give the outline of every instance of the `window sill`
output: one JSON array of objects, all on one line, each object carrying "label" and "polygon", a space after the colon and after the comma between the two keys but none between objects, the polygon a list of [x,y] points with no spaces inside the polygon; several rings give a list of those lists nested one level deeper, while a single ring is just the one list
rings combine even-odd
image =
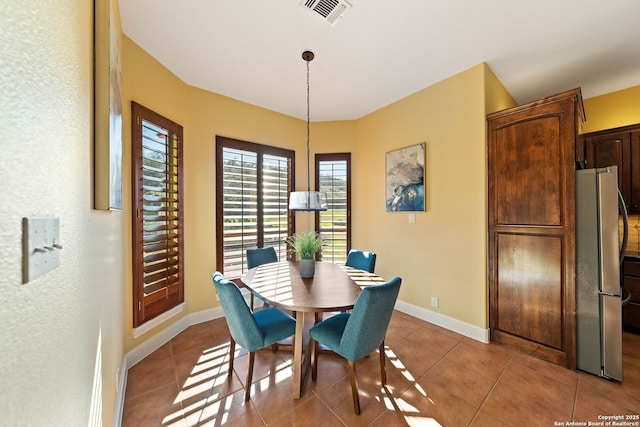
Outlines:
[{"label": "window sill", "polygon": [[133,330],[133,335],[134,339],[136,339],[164,322],[169,319],[181,313],[184,309],[185,303],[182,303],[177,306],[166,312],[146,322]]}]

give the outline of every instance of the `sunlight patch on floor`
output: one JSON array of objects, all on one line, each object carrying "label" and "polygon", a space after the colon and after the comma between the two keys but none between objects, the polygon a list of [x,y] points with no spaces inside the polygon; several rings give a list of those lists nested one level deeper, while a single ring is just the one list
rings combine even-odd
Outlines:
[{"label": "sunlight patch on floor", "polygon": [[[435,419],[421,414],[419,409],[405,400],[399,397],[394,397],[392,393],[393,388],[386,384],[381,390],[383,394],[382,399],[384,405],[387,410],[395,412],[401,415],[409,426],[417,426],[436,427],[442,425]],[[390,348],[385,346],[385,354],[386,358],[394,368],[398,370],[402,376],[412,383],[412,387],[424,398],[428,400],[433,406],[435,404],[432,399],[428,397],[426,392],[422,386],[416,382],[415,378],[396,354]]]},{"label": "sunlight patch on floor", "polygon": [[[190,373],[173,403],[178,405],[191,401],[193,402],[181,410],[176,411],[164,418],[162,427],[184,427],[186,421],[187,426],[200,426],[207,424],[223,425],[229,423],[229,414],[233,404],[234,398],[240,399],[238,405],[247,405],[241,400],[245,393],[236,393],[223,397],[218,393],[212,393],[213,388],[229,381],[228,368],[228,361],[230,345],[226,343],[203,352]],[[256,389],[268,391],[269,387],[284,381],[291,382],[293,375],[291,360],[285,360],[272,368],[267,376],[259,381],[252,384],[252,395]],[[206,396],[199,400],[197,396]],[[239,355],[236,354],[236,362]]]},{"label": "sunlight patch on floor", "polygon": [[225,344],[203,352],[203,353],[182,386],[182,388],[176,399],[178,401],[183,401],[209,391],[214,387],[223,384],[228,378],[226,366],[228,366],[228,361],[225,360],[228,355],[229,348],[229,344]]},{"label": "sunlight patch on floor", "polygon": [[231,395],[216,401],[217,396],[211,396],[207,399],[203,399],[185,408],[184,418],[188,426],[194,426],[203,425],[204,422],[210,423],[214,421],[216,425],[222,425],[228,423],[229,411],[232,405],[233,395]]},{"label": "sunlight patch on floor", "polygon": [[290,383],[292,382],[293,373],[291,361],[287,361],[280,364],[276,366],[275,370],[261,380],[257,382],[253,382],[251,392],[252,394],[257,391],[268,391],[270,386],[276,384],[286,381]]},{"label": "sunlight patch on floor", "polygon": [[422,426],[431,427],[442,427],[442,425],[432,418],[428,417],[405,416],[404,418],[409,426],[417,426],[424,427]]},{"label": "sunlight patch on floor", "polygon": [[416,379],[414,377],[398,357],[392,350],[385,346],[385,353],[386,359],[390,361],[390,362],[396,369],[400,370],[402,375],[410,382],[415,382]]}]

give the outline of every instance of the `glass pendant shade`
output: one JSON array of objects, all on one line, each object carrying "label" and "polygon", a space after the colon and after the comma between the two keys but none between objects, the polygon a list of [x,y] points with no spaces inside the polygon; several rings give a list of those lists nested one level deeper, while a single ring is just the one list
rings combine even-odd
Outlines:
[{"label": "glass pendant shade", "polygon": [[326,198],[324,194],[316,191],[298,191],[290,193],[289,210],[296,211],[322,211],[327,209]]}]

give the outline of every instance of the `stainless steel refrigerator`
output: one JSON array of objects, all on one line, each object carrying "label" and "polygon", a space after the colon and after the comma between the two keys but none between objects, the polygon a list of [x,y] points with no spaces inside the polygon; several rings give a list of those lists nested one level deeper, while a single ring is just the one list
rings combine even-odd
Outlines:
[{"label": "stainless steel refrigerator", "polygon": [[619,205],[617,169],[614,165],[608,168],[576,170],[576,259],[577,263],[576,280],[577,368],[602,377],[622,381],[622,314],[620,272],[620,265],[623,254],[620,248],[619,217]]}]

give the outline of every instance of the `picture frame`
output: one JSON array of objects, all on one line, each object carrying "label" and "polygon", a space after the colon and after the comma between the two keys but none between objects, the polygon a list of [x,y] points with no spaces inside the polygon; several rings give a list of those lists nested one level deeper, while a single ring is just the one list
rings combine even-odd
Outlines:
[{"label": "picture frame", "polygon": [[385,199],[387,212],[425,212],[425,175],[426,153],[426,142],[414,145],[387,152],[385,168],[386,173],[385,182],[386,188]]},{"label": "picture frame", "polygon": [[122,210],[122,169],[123,147],[122,114],[123,108],[121,90],[122,72],[115,15],[111,0],[94,0],[94,61],[95,65],[94,74],[94,208],[100,210]]}]

